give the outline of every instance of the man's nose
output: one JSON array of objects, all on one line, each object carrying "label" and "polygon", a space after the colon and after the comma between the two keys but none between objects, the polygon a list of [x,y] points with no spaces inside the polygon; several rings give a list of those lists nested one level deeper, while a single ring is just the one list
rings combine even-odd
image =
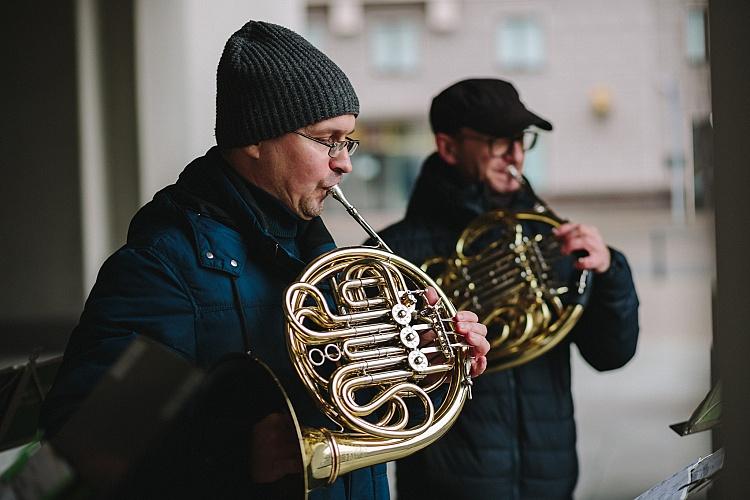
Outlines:
[{"label": "man's nose", "polygon": [[329,164],[330,168],[338,173],[343,174],[351,173],[353,169],[350,156],[347,150],[343,149],[338,155],[330,160]]},{"label": "man's nose", "polygon": [[521,141],[513,141],[510,148],[509,148],[505,155],[505,159],[510,163],[516,164],[522,160],[524,155],[523,146]]}]

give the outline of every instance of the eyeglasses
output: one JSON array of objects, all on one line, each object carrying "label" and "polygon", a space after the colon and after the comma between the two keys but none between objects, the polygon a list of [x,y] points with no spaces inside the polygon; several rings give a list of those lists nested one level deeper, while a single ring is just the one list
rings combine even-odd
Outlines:
[{"label": "eyeglasses", "polygon": [[296,134],[323,145],[329,147],[328,156],[335,159],[345,148],[350,156],[353,156],[359,145],[359,140],[357,140],[346,137],[344,141],[328,142],[322,140],[297,131],[292,132]]},{"label": "eyeglasses", "polygon": [[495,138],[462,133],[460,136],[465,139],[475,140],[479,141],[486,142],[489,148],[490,156],[495,157],[500,157],[505,156],[516,142],[520,143],[524,152],[531,150],[537,142],[538,132],[528,130],[512,137],[507,137]]}]

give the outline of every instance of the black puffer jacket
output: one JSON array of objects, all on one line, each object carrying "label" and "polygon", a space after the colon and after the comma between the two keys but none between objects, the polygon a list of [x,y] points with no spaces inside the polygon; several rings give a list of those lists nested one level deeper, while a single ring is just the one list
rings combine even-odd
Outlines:
[{"label": "black puffer jacket", "polygon": [[[444,437],[426,449],[399,462],[397,467],[399,500],[430,498],[470,499],[571,498],[577,480],[576,429],[571,391],[570,344],[574,342],[585,359],[598,371],[620,368],[634,356],[638,333],[638,300],[627,261],[621,253],[611,248],[612,266],[607,272],[595,276],[588,305],[582,318],[568,337],[550,352],[520,367],[479,377],[475,382],[472,400],[468,401],[458,421]],[[425,163],[412,195],[405,219],[380,232],[388,245],[398,254],[418,264],[435,255],[449,256],[461,231],[470,221],[491,207],[480,187],[463,183],[434,153]],[[503,201],[514,210],[529,209],[534,203],[533,196],[520,193]]]},{"label": "black puffer jacket", "polygon": [[[80,320],[69,341],[63,363],[42,410],[42,425],[51,437],[77,409],[134,338],[146,337],[163,345],[207,371],[219,361],[250,349],[274,371],[287,391],[301,422],[310,427],[335,426],[320,411],[301,383],[287,352],[282,303],[285,289],[312,259],[336,247],[320,218],[303,224],[269,195],[244,183],[215,147],[186,167],[177,183],[164,189],[139,211],[131,223],[127,243],[104,263]],[[258,401],[239,371],[232,378],[237,381],[220,394],[238,394],[248,386],[243,402],[221,397],[211,389],[208,400],[231,404],[211,409],[211,425],[203,431],[174,439],[180,447],[163,459],[170,465],[157,470],[160,483],[148,498],[265,498],[265,492],[247,481],[249,431],[246,416]],[[389,496],[385,465],[379,464],[341,475],[332,485],[314,490],[309,498],[321,500],[383,500]],[[165,468],[177,478],[171,482],[164,473]],[[143,498],[127,492],[126,498]]]}]

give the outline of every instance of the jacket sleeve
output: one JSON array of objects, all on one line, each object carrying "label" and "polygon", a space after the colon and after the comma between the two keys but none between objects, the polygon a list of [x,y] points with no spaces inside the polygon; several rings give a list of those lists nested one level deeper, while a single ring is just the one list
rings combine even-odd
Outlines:
[{"label": "jacket sleeve", "polygon": [[103,375],[137,335],[146,335],[193,361],[195,356],[194,307],[184,285],[162,257],[151,249],[134,249],[125,247],[109,258],[102,267],[77,325],[68,341],[62,365],[42,408],[40,424],[48,437],[52,437],[79,407]]},{"label": "jacket sleeve", "polygon": [[590,365],[600,371],[612,370],[623,366],[632,358],[635,353],[639,330],[638,313],[639,303],[629,266],[624,255],[618,251],[610,248],[611,258],[611,266],[607,271],[594,277],[592,293],[583,315],[571,334],[572,340],[576,343],[581,354]]}]

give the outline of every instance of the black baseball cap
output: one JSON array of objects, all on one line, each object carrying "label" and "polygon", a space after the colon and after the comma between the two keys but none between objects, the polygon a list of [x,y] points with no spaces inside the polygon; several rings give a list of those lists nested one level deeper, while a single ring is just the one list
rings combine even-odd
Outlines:
[{"label": "black baseball cap", "polygon": [[462,127],[470,128],[484,134],[495,137],[507,137],[516,134],[533,125],[541,129],[549,131],[553,129],[553,124],[527,109],[520,99],[517,91],[511,83],[498,79],[466,79],[453,84],[434,97],[430,110],[430,123],[434,133],[441,132],[451,134],[455,133]]}]

